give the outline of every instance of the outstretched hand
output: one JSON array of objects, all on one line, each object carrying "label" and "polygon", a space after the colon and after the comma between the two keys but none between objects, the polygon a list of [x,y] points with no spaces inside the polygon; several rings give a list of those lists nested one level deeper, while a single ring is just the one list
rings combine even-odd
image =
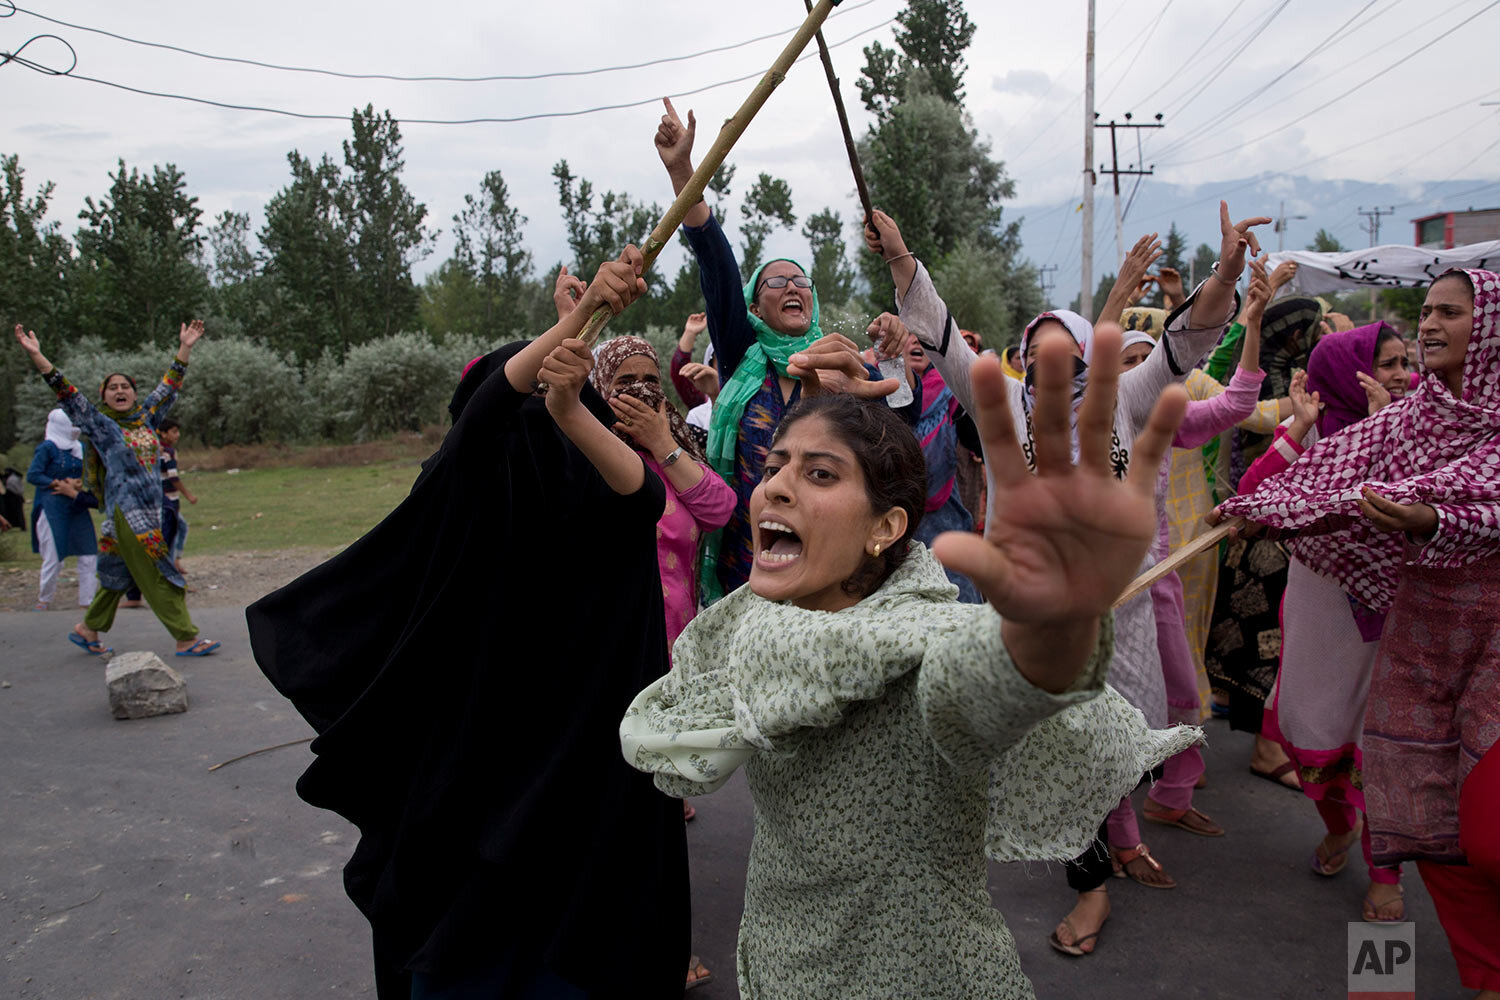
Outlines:
[{"label": "outstretched hand", "polygon": [[1220,201],[1221,243],[1219,265],[1217,273],[1221,280],[1231,284],[1237,281],[1244,268],[1247,249],[1253,257],[1262,253],[1259,241],[1251,227],[1270,224],[1274,221],[1269,217],[1251,217],[1232,223],[1226,201]]},{"label": "outstretched hand", "polygon": [[180,335],[180,346],[187,348],[191,348],[200,340],[204,333],[204,322],[200,319],[195,319],[189,323],[181,324]]},{"label": "outstretched hand", "polygon": [[[1158,471],[1187,405],[1185,393],[1178,385],[1166,389],[1133,447],[1130,476],[1123,482],[1114,479],[1109,451],[1116,410],[1122,336],[1117,324],[1105,324],[1096,331],[1095,356],[1077,423],[1079,462],[1073,466],[1070,428],[1072,371],[1070,350],[1059,340],[1042,344],[1037,361],[1037,399],[1033,417],[1036,475],[1029,474],[1012,420],[1007,385],[998,358],[980,358],[970,370],[975,413],[991,484],[991,506],[984,537],[949,531],[934,541],[934,552],[945,566],[972,579],[1004,620],[1003,635],[1021,673],[1046,690],[1063,690],[1072,682],[1092,649],[1094,626],[1136,574],[1158,530],[1154,494]],[[1083,658],[1056,655],[1062,647],[1077,653],[1081,639],[1087,640]]]},{"label": "outstretched hand", "polygon": [[828,334],[816,341],[804,351],[792,355],[787,366],[787,375],[801,379],[804,394],[810,396],[828,392],[841,392],[867,399],[882,398],[898,390],[900,384],[894,379],[871,381],[858,347],[848,338],[840,334]]},{"label": "outstretched hand", "polygon": [[39,341],[34,331],[26,331],[21,323],[16,323],[14,329],[14,335],[21,348],[29,355],[40,353]]}]

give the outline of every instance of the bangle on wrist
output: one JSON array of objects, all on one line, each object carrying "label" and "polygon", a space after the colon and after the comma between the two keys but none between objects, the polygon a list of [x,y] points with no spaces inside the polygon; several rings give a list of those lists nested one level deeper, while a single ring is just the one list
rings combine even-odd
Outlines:
[{"label": "bangle on wrist", "polygon": [[1220,261],[1215,260],[1211,268],[1211,276],[1232,288],[1237,285],[1237,277],[1232,280],[1219,273]]},{"label": "bangle on wrist", "polygon": [[898,261],[904,258],[910,257],[914,258],[914,253],[910,251],[888,258],[883,258],[883,261],[888,264]]}]

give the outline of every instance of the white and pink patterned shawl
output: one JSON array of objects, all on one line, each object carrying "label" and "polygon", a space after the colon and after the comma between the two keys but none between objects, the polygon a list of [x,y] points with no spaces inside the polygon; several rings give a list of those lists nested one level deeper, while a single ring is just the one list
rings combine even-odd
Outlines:
[{"label": "white and pink patterned shawl", "polygon": [[1389,611],[1407,555],[1403,535],[1378,531],[1361,514],[1357,501],[1366,486],[1400,504],[1427,503],[1439,513],[1438,533],[1410,561],[1423,566],[1456,569],[1500,550],[1500,275],[1489,271],[1467,270],[1475,291],[1472,334],[1464,362],[1461,399],[1454,398],[1440,375],[1426,372],[1415,392],[1314,445],[1286,471],[1266,481],[1256,492],[1225,501],[1223,513],[1302,534],[1286,543],[1301,562],[1328,577],[1375,610]]}]

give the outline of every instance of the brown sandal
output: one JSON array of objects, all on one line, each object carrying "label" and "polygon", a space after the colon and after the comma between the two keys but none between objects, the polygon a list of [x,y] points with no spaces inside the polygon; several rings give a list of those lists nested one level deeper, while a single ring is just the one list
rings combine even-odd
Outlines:
[{"label": "brown sandal", "polygon": [[[1112,857],[1113,873],[1115,878],[1129,878],[1146,887],[1158,889],[1171,889],[1177,886],[1175,879],[1165,872],[1161,864],[1152,857],[1147,846],[1143,843],[1139,843],[1135,847],[1127,849],[1110,848]],[[1128,870],[1128,864],[1138,860],[1144,860],[1151,869],[1165,876],[1166,882],[1150,882]]]},{"label": "brown sandal", "polygon": [[[1093,953],[1098,947],[1097,940],[1102,932],[1103,922],[1098,930],[1088,935],[1079,936],[1067,916],[1059,922],[1067,928],[1073,939],[1071,944],[1062,942],[1055,929],[1049,936],[1048,944],[1060,953],[1074,957],[1084,957]],[[1081,947],[1086,941],[1095,940],[1095,944],[1093,948],[1086,950]],[[1097,893],[1105,890],[1105,886],[1085,892]],[[1107,923],[1107,915],[1103,923]]]},{"label": "brown sandal", "polygon": [[1142,811],[1146,821],[1163,825],[1176,827],[1197,835],[1207,837],[1223,837],[1226,831],[1200,811],[1192,807],[1180,809],[1152,808],[1160,805],[1148,797],[1147,802]]}]

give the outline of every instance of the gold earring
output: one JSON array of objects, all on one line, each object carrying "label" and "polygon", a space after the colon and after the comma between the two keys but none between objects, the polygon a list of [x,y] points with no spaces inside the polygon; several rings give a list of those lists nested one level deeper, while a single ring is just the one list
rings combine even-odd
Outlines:
[{"label": "gold earring", "polygon": [[878,558],[880,554],[881,550],[881,545],[877,542],[874,547],[874,551],[873,553],[874,557]]}]

